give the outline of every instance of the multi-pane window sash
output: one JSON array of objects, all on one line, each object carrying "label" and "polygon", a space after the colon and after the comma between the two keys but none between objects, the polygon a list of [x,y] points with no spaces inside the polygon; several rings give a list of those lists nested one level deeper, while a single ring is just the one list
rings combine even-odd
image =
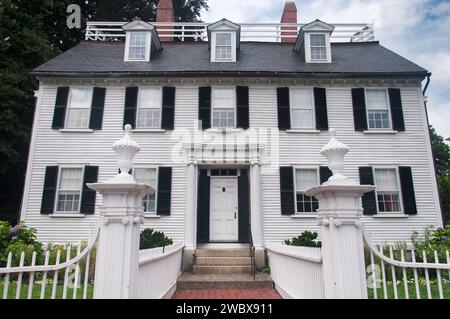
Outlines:
[{"label": "multi-pane window sash", "polygon": [[66,128],[76,129],[85,128],[89,128],[90,111],[92,100],[93,89],[88,87],[83,88],[71,88],[69,97],[67,113],[66,124]]},{"label": "multi-pane window sash", "polygon": [[212,118],[213,128],[235,128],[235,107],[236,103],[235,98],[235,88],[214,88],[212,91],[212,108],[213,106]]},{"label": "multi-pane window sash", "polygon": [[368,129],[387,129],[391,128],[389,112],[389,108],[387,91],[384,89],[366,89],[366,97],[368,125]]},{"label": "multi-pane window sash", "polygon": [[222,60],[226,61],[232,59],[232,50],[231,37],[231,33],[217,33],[216,36],[215,58],[217,60]]},{"label": "multi-pane window sash", "polygon": [[139,92],[139,97],[137,117],[137,128],[160,128],[161,124],[161,115],[162,93],[162,89],[159,87],[140,87]]},{"label": "multi-pane window sash", "polygon": [[312,213],[317,211],[318,207],[318,200],[314,197],[305,195],[306,190],[307,190],[318,185],[318,174],[316,169],[295,169],[295,177],[296,199],[297,213]]},{"label": "multi-pane window sash", "polygon": [[65,212],[78,213],[80,208],[80,202],[82,185],[83,175],[83,168],[61,168],[60,173],[58,190],[57,203],[57,212]]},{"label": "multi-pane window sash", "polygon": [[147,185],[151,187],[155,190],[155,193],[151,194],[147,194],[143,199],[144,212],[149,213],[155,213],[156,209],[156,179],[157,172],[156,168],[134,168],[134,175],[135,179],[138,183],[142,183]]},{"label": "multi-pane window sash", "polygon": [[326,38],[325,34],[311,34],[310,37],[311,59],[312,60],[327,60],[327,53]]},{"label": "multi-pane window sash", "polygon": [[385,168],[379,169],[374,169],[375,180],[377,197],[378,205],[378,209],[380,213],[385,212],[400,212],[401,210],[399,193],[400,193],[398,180],[397,173],[396,169]]},{"label": "multi-pane window sash", "polygon": [[129,50],[128,59],[131,60],[145,60],[146,58],[147,39],[147,35],[146,32],[131,32],[130,35]]},{"label": "multi-pane window sash", "polygon": [[290,88],[291,118],[291,128],[296,129],[310,129],[314,128],[314,103],[313,90],[309,88]]}]

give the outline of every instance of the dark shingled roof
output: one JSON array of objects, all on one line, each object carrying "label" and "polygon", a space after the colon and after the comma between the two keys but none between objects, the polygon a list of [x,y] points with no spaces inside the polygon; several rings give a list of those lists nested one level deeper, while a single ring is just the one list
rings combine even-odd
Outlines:
[{"label": "dark shingled roof", "polygon": [[242,42],[236,63],[211,63],[209,50],[207,42],[181,43],[163,44],[164,48],[149,62],[123,62],[124,44],[111,42],[83,42],[33,70],[32,75],[91,76],[102,75],[123,76],[152,75],[200,75],[233,74],[254,75],[319,76],[372,76],[383,75],[402,76],[407,75],[423,77],[427,74],[426,70],[382,46],[377,42],[353,43],[332,43],[332,64],[306,64],[301,54],[294,52],[292,44],[287,44],[260,42]]}]

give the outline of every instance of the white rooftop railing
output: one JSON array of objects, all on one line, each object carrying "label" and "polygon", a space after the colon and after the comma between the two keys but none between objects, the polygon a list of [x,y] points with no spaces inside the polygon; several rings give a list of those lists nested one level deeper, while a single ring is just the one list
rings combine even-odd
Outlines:
[{"label": "white rooftop railing", "polygon": [[[252,41],[281,42],[281,38],[296,38],[299,30],[304,24],[261,23],[241,23],[241,41]],[[210,23],[194,22],[150,22],[157,27],[160,38],[177,38],[181,41],[189,40],[193,39],[198,41],[207,40],[207,27]],[[365,42],[375,40],[373,25],[362,23],[334,23],[335,29],[331,36],[332,42]],[[101,22],[89,21],[86,28],[85,39],[96,41],[120,41],[125,35],[122,26],[127,22]]]}]

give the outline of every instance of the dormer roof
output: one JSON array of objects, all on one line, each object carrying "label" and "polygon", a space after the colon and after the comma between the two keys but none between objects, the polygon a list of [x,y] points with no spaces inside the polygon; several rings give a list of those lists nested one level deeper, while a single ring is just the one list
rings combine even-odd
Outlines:
[{"label": "dormer roof", "polygon": [[294,47],[294,51],[300,51],[303,45],[305,32],[315,32],[330,33],[330,34],[334,31],[335,27],[318,19],[315,20],[301,27],[295,44]]},{"label": "dormer roof", "polygon": [[231,21],[224,18],[223,19],[216,22],[208,25],[207,27],[207,31],[209,46],[211,46],[211,32],[214,31],[232,31],[236,32],[236,47],[238,51],[240,47],[240,40],[241,26]]},{"label": "dormer roof", "polygon": [[151,33],[151,39],[152,43],[156,48],[158,51],[162,49],[162,46],[157,32],[155,26],[150,23],[148,23],[139,19],[136,19],[122,26],[122,27],[125,32],[142,31],[152,32]]}]

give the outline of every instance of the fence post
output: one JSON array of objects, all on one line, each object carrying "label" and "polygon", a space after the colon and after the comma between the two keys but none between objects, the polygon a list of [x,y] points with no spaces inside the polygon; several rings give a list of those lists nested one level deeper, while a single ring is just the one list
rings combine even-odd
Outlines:
[{"label": "fence post", "polygon": [[321,234],[324,287],[325,299],[340,299],[344,298],[359,299],[367,299],[367,289],[364,256],[364,250],[361,223],[362,209],[360,199],[364,193],[371,191],[375,188],[369,185],[360,185],[342,174],[344,156],[349,150],[347,146],[334,138],[335,131],[330,128],[331,140],[321,149],[321,155],[328,157],[329,167],[333,173],[329,180],[321,185],[308,190],[307,195],[316,197],[319,202],[319,207],[317,219]]},{"label": "fence post", "polygon": [[132,299],[137,298],[139,275],[139,246],[140,226],[143,222],[143,214],[142,199],[145,195],[153,192],[154,190],[143,184],[136,183],[133,176],[129,173],[133,166],[133,157],[140,149],[139,145],[130,138],[131,126],[125,125],[125,137],[113,144],[113,149],[117,153],[120,172],[114,178],[100,183],[88,184],[88,187],[102,194],[102,205],[100,209],[100,230],[97,250],[95,274],[94,299]]}]

